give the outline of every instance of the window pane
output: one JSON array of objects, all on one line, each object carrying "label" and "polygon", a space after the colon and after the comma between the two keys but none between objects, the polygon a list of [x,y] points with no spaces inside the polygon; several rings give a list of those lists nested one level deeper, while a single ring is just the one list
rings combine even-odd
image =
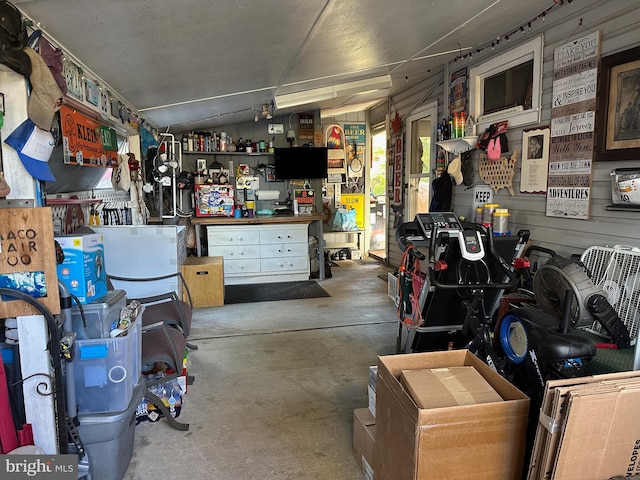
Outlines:
[{"label": "window pane", "polygon": [[423,119],[412,122],[412,135],[412,142],[411,175],[422,174],[428,174],[430,162],[431,120],[429,119]]},{"label": "window pane", "polygon": [[415,201],[411,212],[410,213],[410,218],[412,218],[418,213],[424,213],[429,211],[429,194],[430,188],[429,181],[429,177],[414,177],[410,179],[410,185],[411,191],[416,193],[414,196]]},{"label": "window pane", "polygon": [[533,59],[492,76],[485,78],[484,83],[484,109],[483,114],[487,114],[516,106],[523,106],[524,110],[532,109],[533,62]]}]

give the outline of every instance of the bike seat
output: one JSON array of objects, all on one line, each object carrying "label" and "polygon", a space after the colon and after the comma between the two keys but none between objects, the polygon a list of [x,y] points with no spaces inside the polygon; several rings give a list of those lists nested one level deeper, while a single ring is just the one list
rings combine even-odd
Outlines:
[{"label": "bike seat", "polygon": [[531,344],[536,346],[536,353],[542,362],[552,362],[575,358],[589,359],[595,356],[596,352],[595,343],[586,337],[570,333],[564,334],[559,332],[560,321],[540,310],[533,307],[521,307],[512,310],[508,313],[515,315],[527,324],[528,335]]},{"label": "bike seat", "polygon": [[551,331],[547,331],[546,335],[542,337],[536,352],[540,360],[544,362],[561,360],[565,359],[580,358],[585,360],[594,357],[596,353],[596,348],[594,343],[585,337],[573,334],[563,334]]}]

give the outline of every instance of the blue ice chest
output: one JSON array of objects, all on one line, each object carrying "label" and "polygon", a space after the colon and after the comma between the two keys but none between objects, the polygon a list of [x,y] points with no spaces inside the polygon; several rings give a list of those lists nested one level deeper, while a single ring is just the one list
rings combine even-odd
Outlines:
[{"label": "blue ice chest", "polygon": [[81,304],[87,304],[106,295],[107,291],[107,283],[104,256],[103,236],[99,234],[84,234],[55,237],[63,251],[65,258],[63,263],[57,266],[58,279],[64,283],[71,294],[77,297]]}]

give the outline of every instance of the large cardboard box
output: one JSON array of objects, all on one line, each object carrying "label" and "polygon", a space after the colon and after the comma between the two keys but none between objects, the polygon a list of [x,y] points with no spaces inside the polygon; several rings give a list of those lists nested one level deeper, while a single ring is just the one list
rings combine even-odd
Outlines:
[{"label": "large cardboard box", "polygon": [[640,400],[640,371],[629,371],[576,378],[549,381],[546,386],[528,474],[528,480],[561,479],[599,480],[617,475],[626,476],[640,472],[640,441],[640,411],[635,408]]},{"label": "large cardboard box", "polygon": [[[529,404],[528,397],[467,350],[456,350],[379,357],[378,365],[375,455],[373,466],[377,480],[421,480],[436,479],[513,480],[521,477],[523,463]],[[472,366],[500,396],[502,400],[488,403],[450,406],[435,408],[419,408],[399,379],[404,370],[437,369]]]},{"label": "large cardboard box", "polygon": [[103,239],[102,234],[84,234],[55,237],[63,251],[65,258],[63,263],[57,266],[58,277],[66,286],[71,294],[76,296],[81,304],[87,304],[105,296],[107,292],[107,288]]}]

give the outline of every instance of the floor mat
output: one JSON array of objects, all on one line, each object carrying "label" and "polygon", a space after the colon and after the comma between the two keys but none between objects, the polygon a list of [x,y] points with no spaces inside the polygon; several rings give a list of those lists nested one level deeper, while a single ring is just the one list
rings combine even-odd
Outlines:
[{"label": "floor mat", "polygon": [[272,301],[302,299],[326,297],[331,296],[324,288],[314,281],[299,281],[295,282],[284,282],[257,284],[235,285],[229,285],[225,286],[225,304],[231,304]]}]

